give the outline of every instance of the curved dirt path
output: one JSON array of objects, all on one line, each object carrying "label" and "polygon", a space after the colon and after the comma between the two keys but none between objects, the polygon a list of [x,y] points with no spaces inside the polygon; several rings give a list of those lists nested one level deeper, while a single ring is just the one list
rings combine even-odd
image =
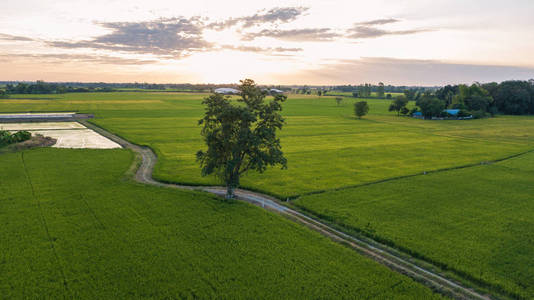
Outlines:
[{"label": "curved dirt path", "polygon": [[[281,214],[296,222],[300,223],[338,242],[349,246],[360,253],[390,268],[430,287],[440,293],[458,299],[492,299],[487,295],[480,293],[471,288],[443,276],[429,269],[397,255],[387,246],[371,240],[357,238],[340,231],[318,220],[278,203],[278,200],[270,196],[237,188],[235,192],[237,199],[250,203]],[[153,168],[157,160],[155,153],[148,147],[136,145],[89,122],[80,121],[86,126],[126,148],[130,149],[139,154],[142,160],[135,174],[135,180],[142,183],[157,186],[190,190],[196,190],[208,192],[220,196],[224,196],[226,192],[225,186],[191,186],[167,183],[156,181],[152,176]]]}]

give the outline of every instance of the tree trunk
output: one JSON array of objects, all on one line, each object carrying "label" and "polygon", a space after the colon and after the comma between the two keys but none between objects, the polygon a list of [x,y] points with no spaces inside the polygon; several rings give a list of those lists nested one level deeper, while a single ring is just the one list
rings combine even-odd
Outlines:
[{"label": "tree trunk", "polygon": [[235,196],[234,191],[234,187],[231,185],[227,185],[227,191],[225,197],[225,199],[229,200],[230,199],[234,199]]}]

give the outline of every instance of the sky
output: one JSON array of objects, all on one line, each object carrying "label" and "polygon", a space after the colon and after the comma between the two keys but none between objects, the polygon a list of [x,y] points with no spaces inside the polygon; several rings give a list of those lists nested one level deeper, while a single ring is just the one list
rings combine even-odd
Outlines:
[{"label": "sky", "polygon": [[394,85],[435,85],[497,81],[534,78],[534,0],[497,1],[493,0],[398,0],[352,1],[322,0],[305,1],[177,0],[2,0],[0,15],[0,81],[25,80],[104,82],[207,83],[235,83],[244,78],[251,78],[262,84],[293,84],[326,85],[376,83],[381,82]]}]

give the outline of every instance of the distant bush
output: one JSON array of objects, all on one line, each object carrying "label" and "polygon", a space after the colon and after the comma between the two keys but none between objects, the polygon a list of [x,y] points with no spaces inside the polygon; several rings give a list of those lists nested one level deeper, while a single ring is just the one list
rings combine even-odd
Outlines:
[{"label": "distant bush", "polygon": [[369,110],[369,106],[367,102],[365,101],[355,102],[354,107],[355,114],[360,120],[361,118],[361,117],[367,114]]},{"label": "distant bush", "polygon": [[460,117],[468,117],[472,115],[472,114],[465,110],[461,109],[458,113],[457,116]]},{"label": "distant bush", "polygon": [[18,131],[12,135],[12,139],[13,143],[16,143],[25,141],[30,139],[31,137],[31,133],[27,131]]},{"label": "distant bush", "polygon": [[19,131],[13,134],[7,131],[0,130],[0,147],[2,147],[10,144],[22,142],[30,139],[31,137],[31,133],[27,131]]},{"label": "distant bush", "polygon": [[5,90],[1,89],[0,90],[0,99],[4,99],[9,98],[9,96]]},{"label": "distant bush", "polygon": [[474,111],[471,113],[474,119],[478,119],[485,118],[489,116],[490,115],[483,110],[476,110],[478,111]]}]

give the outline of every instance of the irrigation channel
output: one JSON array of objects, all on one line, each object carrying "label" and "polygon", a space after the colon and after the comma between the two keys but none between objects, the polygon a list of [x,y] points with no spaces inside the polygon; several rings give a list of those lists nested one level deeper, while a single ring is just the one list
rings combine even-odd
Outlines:
[{"label": "irrigation channel", "polygon": [[[237,188],[235,193],[238,200],[245,201],[271,211],[276,212],[308,227],[338,242],[348,246],[360,253],[390,268],[430,287],[437,292],[458,299],[492,299],[487,295],[483,294],[468,286],[438,273],[438,268],[427,263],[422,264],[404,255],[400,255],[387,246],[372,240],[355,237],[338,230],[327,224],[281,204],[278,200],[270,196]],[[89,122],[80,120],[85,126],[112,140],[124,147],[133,150],[143,159],[134,176],[135,180],[142,183],[156,186],[208,192],[223,197],[227,190],[220,186],[190,186],[156,181],[152,176],[153,168],[157,160],[155,153],[148,147],[136,145]]]}]

